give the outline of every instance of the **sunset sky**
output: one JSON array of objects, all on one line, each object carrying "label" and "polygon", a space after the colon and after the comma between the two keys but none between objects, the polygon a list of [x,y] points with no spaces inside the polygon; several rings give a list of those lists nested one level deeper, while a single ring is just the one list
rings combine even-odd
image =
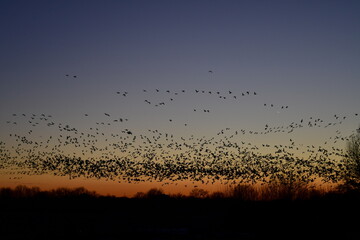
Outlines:
[{"label": "sunset sky", "polygon": [[[97,127],[104,134],[96,139],[104,144],[108,136],[130,130],[133,136],[155,136],[148,130],[171,134],[178,138],[222,137],[218,133],[224,130],[226,137],[243,130],[246,134],[236,136],[233,141],[250,143],[257,146],[264,144],[289,144],[289,138],[299,146],[312,145],[345,148],[345,141],[334,141],[335,137],[349,137],[360,125],[360,1],[323,0],[313,1],[259,1],[157,1],[71,1],[31,1],[5,0],[0,2],[0,66],[0,141],[10,148],[17,144],[11,134],[29,136],[28,132],[32,129],[31,140],[45,139],[62,134],[42,122],[33,128],[30,123],[32,114],[36,115],[34,122],[43,114],[50,117],[54,124],[67,124],[85,133],[91,133]],[[61,186],[82,186],[106,194],[124,195],[149,190],[151,183],[127,184],[109,180],[83,179],[70,180],[66,177],[20,175],[20,180],[2,170],[0,186],[15,186],[19,184],[49,188]],[[259,134],[266,131],[266,127],[284,127],[287,131],[283,133]],[[164,187],[165,191],[181,192],[187,183],[179,183],[179,187],[172,185]],[[289,133],[286,127],[302,120],[305,126]],[[314,124],[315,119],[321,119],[321,127],[307,127],[310,120]],[[208,186],[218,191],[221,187]]]}]

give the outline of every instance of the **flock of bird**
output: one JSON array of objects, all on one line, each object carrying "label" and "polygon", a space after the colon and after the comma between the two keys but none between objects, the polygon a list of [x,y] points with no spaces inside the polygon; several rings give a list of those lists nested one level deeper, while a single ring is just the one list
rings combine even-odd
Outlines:
[{"label": "flock of bird", "polygon": [[[183,89],[178,91],[164,90],[157,89],[151,90],[142,89],[143,93],[149,93],[162,94],[163,92],[168,94],[165,101],[158,102],[154,102],[149,100],[150,99],[145,99],[144,102],[150,105],[152,105],[156,107],[164,106],[166,105],[166,101],[170,102],[174,101],[177,96],[188,93],[193,93],[206,95],[215,97],[219,99],[227,100],[241,101],[243,97],[252,96],[258,96],[257,92],[253,91],[249,91],[249,90],[236,94],[233,91],[229,90],[226,92],[215,91],[209,90],[202,90],[198,89],[188,90]],[[278,107],[282,109],[287,109],[290,107],[288,106],[277,106],[274,104],[268,104],[264,103],[264,107],[268,106],[272,108]],[[121,96],[126,97],[127,97],[129,93],[128,91],[118,91],[115,93]],[[205,113],[206,112],[210,111],[204,109]],[[193,110],[196,111],[196,109]]]},{"label": "flock of bird", "polygon": [[[345,136],[337,129],[334,135],[324,141],[322,146],[299,144],[290,134],[304,128],[335,128],[348,119],[360,116],[356,113],[345,115],[336,114],[329,120],[314,117],[302,118],[284,125],[276,125],[266,124],[258,129],[238,129],[228,128],[220,129],[210,137],[193,135],[181,136],[158,129],[148,129],[144,132],[127,126],[131,118],[107,112],[101,114],[107,120],[95,122],[91,127],[77,127],[59,122],[50,114],[24,113],[14,113],[8,116],[12,119],[5,121],[13,132],[0,141],[0,169],[13,173],[15,177],[21,174],[53,174],[72,178],[81,177],[133,182],[148,181],[164,181],[175,182],[185,180],[200,181],[207,184],[217,181],[232,182],[244,182],[299,181],[310,183],[319,178],[333,182],[342,178],[345,168],[343,160],[345,155],[344,150],[333,145],[338,142],[346,142],[350,136]],[[245,91],[239,94],[232,92],[208,91],[196,89],[189,91],[184,89],[177,91],[155,89],[151,91],[143,88],[142,93],[150,95],[142,102],[156,107],[165,106],[170,102],[175,101],[178,95],[187,93],[211,95],[223,100],[230,99],[237,101],[242,97],[258,96],[256,91]],[[257,144],[246,140],[245,135],[270,135],[272,134],[288,134],[288,140],[282,144],[261,143]],[[155,102],[149,99],[151,94],[164,93],[167,101]],[[288,109],[289,105],[278,105],[264,103],[264,107]],[[192,108],[191,112],[211,113],[210,109],[202,109]],[[116,124],[120,130],[110,132],[105,128]],[[117,91],[115,94],[125,97],[129,96],[129,91]],[[85,119],[96,118],[90,114],[82,113]]]}]

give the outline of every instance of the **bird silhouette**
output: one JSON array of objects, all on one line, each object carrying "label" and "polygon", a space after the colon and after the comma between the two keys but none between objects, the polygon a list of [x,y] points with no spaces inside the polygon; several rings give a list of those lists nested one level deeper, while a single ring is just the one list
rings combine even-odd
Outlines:
[{"label": "bird silhouette", "polygon": [[[240,106],[247,101],[233,101],[240,93],[234,90],[228,91],[233,97],[229,98],[226,91],[221,94],[217,89],[207,90],[194,90],[175,89],[166,93],[162,92],[146,90],[146,109],[158,105],[165,115],[159,115],[160,120],[172,122],[169,126],[185,130],[176,134],[160,128],[144,130],[134,127],[134,122],[123,113],[123,109],[98,115],[91,112],[91,118],[82,118],[86,123],[78,127],[59,122],[56,117],[46,113],[9,113],[5,122],[11,134],[6,136],[12,140],[7,143],[0,142],[0,158],[3,164],[29,169],[27,174],[55,173],[60,176],[81,177],[132,182],[165,180],[175,182],[179,180],[204,181],[210,180],[253,181],[267,181],[285,178],[290,171],[297,178],[307,183],[317,178],[325,178],[329,181],[339,179],[342,173],[340,165],[333,157],[343,158],[345,154],[343,150],[332,144],[342,144],[350,138],[337,128],[356,118],[358,113],[329,115],[327,119],[313,115],[309,117],[300,114],[289,122],[272,122],[268,119],[257,129],[236,129],[226,126],[214,131],[210,129],[207,136],[196,136],[196,130],[190,116],[201,116],[206,122],[208,117],[216,116],[216,108],[219,104],[226,109],[233,105]],[[322,147],[311,143],[301,145],[296,137],[295,132],[305,129],[315,132],[316,128],[326,128],[335,132],[334,136],[324,139]],[[183,105],[188,108],[187,121],[172,115],[172,106],[184,96],[189,97],[195,95],[204,100],[204,104],[196,102]],[[266,136],[272,137],[284,136],[284,142],[280,144],[261,142]],[[289,108],[285,103],[277,104],[275,110]],[[119,91],[115,94],[129,94],[124,91]],[[192,132],[192,136],[185,136],[187,131]],[[43,134],[49,128],[49,137]],[[267,102],[264,107],[275,106]],[[144,98],[140,96],[137,101],[142,102]],[[254,110],[266,112],[263,107],[259,109]],[[255,137],[260,143],[250,140]],[[243,98],[252,101],[251,96]],[[145,95],[141,87],[139,93]],[[246,111],[240,112],[246,117]],[[354,132],[360,133],[360,128]],[[174,104],[167,104],[172,100]],[[90,116],[86,112],[83,116]],[[109,125],[113,131],[109,132]],[[249,90],[245,94],[250,95]],[[211,105],[212,101],[217,104]]]}]

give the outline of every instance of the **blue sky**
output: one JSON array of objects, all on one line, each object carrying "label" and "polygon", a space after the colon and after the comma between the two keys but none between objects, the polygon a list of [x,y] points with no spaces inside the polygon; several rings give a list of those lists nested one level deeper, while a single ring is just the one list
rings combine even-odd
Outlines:
[{"label": "blue sky", "polygon": [[[104,112],[116,117],[130,118],[126,127],[138,133],[150,128],[182,134],[211,135],[224,128],[261,130],[266,123],[273,126],[286,124],[313,116],[331,123],[334,114],[347,115],[347,119],[341,127],[344,135],[349,135],[358,126],[359,120],[353,114],[359,111],[360,64],[360,3],[355,1],[57,1],[4,1],[0,2],[0,27],[2,34],[0,41],[1,86],[0,91],[0,129],[6,142],[8,132],[26,131],[27,125],[9,128],[5,121],[12,120],[12,113],[52,114],[57,122],[65,122],[81,128],[93,126],[95,122],[104,120]],[[335,129],[319,132],[308,130],[298,131],[294,137],[304,142],[313,141],[319,144],[334,134]],[[263,103],[272,104],[278,107],[288,105],[288,110],[264,108]],[[194,115],[193,108],[211,110],[210,114]],[[195,89],[214,92],[212,96],[195,94]],[[167,101],[166,107],[158,108],[153,106],[155,102]],[[245,91],[256,92],[257,96],[239,97]],[[228,93],[229,89],[241,100],[235,102]],[[173,102],[168,101],[172,97],[166,91],[179,94]],[[215,91],[220,91],[225,100],[213,96]],[[51,134],[44,128],[37,130],[42,134]],[[116,94],[117,91],[129,93],[127,97]],[[121,128],[110,128],[109,131],[116,132]],[[255,140],[249,137],[249,141],[265,141],[265,139]],[[144,100],[152,101],[152,105],[145,104]],[[83,118],[86,112],[91,118]],[[183,88],[187,92],[181,95]]]}]

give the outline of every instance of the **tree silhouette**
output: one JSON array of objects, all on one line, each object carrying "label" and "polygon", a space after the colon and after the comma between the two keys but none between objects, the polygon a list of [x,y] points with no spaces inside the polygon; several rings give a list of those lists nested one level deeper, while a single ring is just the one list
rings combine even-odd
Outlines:
[{"label": "tree silhouette", "polygon": [[346,171],[344,177],[346,186],[352,188],[360,189],[360,133],[358,132],[357,134],[350,136],[350,137],[347,143],[346,150],[345,165]]},{"label": "tree silhouette", "polygon": [[169,196],[164,193],[163,189],[159,188],[152,188],[145,194],[144,198],[151,199],[165,199],[169,197]]},{"label": "tree silhouette", "polygon": [[189,194],[190,197],[197,198],[205,198],[209,196],[209,192],[203,189],[199,188],[194,188]]}]

